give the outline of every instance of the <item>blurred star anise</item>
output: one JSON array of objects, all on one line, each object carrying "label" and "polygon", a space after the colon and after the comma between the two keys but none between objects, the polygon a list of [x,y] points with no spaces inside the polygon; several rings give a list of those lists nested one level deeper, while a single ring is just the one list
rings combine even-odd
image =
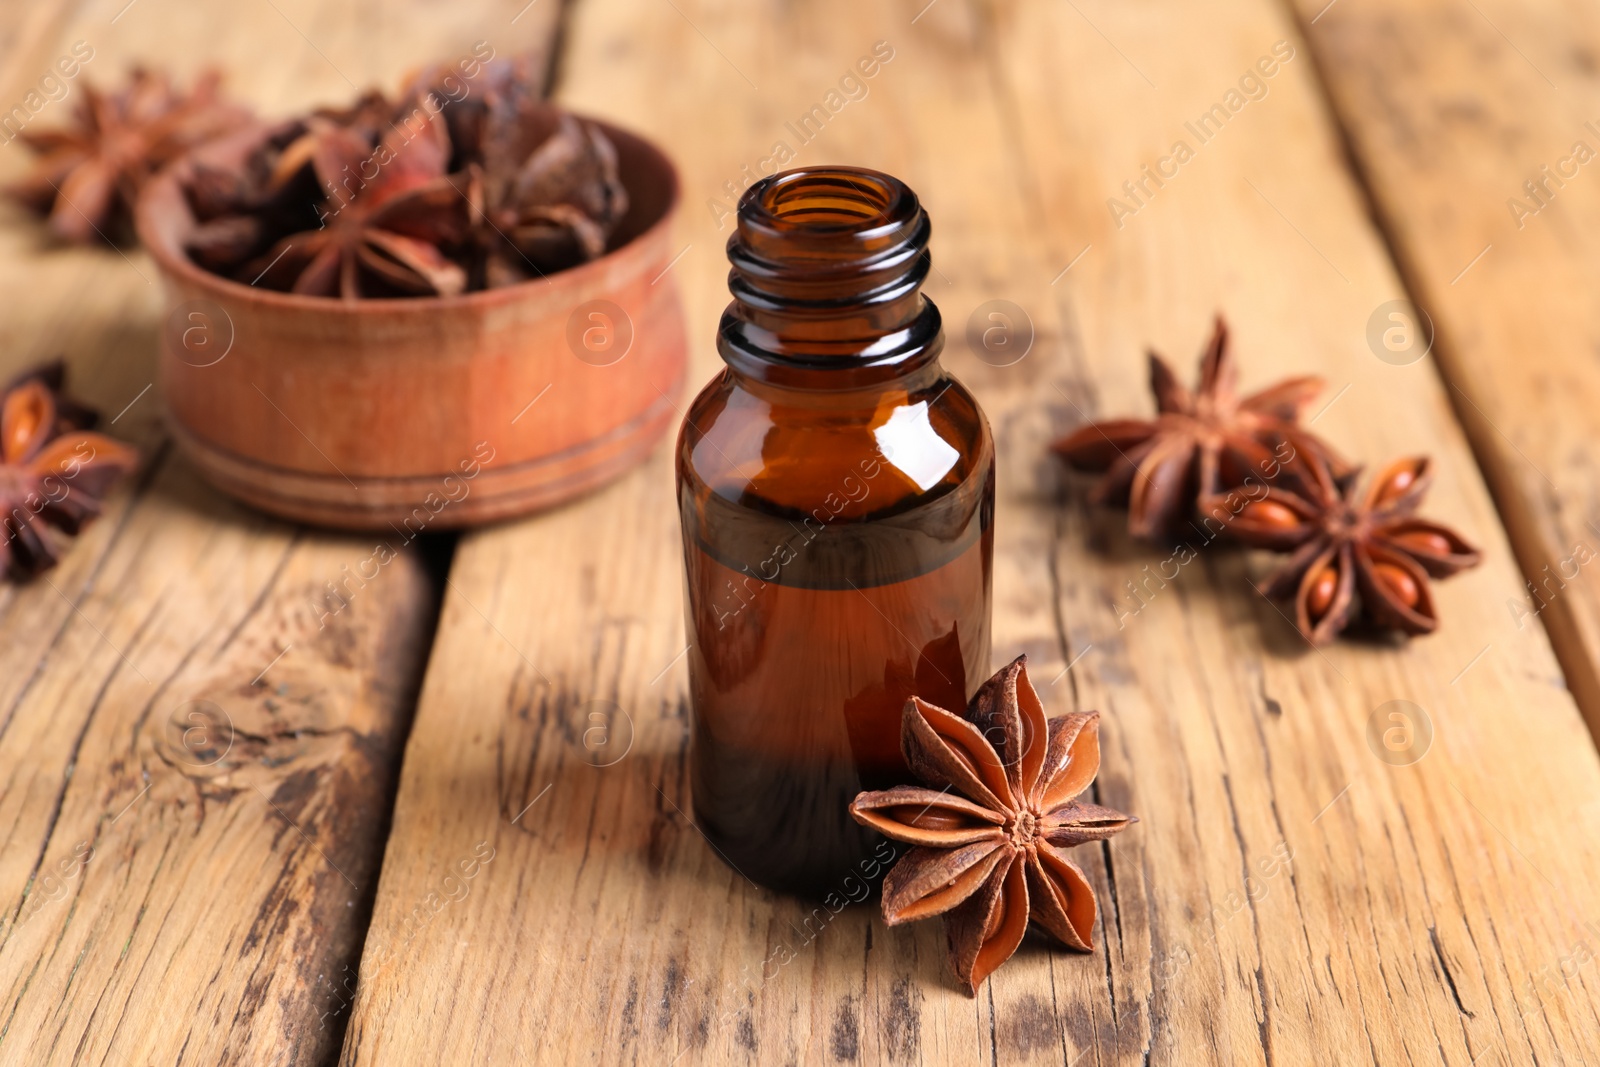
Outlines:
[{"label": "blurred star anise", "polygon": [[250,285],[350,298],[442,294],[514,284],[600,256],[627,206],[614,147],[600,129],[543,101],[542,60],[526,58],[485,62],[472,68],[443,65],[426,68],[409,81],[398,103],[372,92],[345,110],[324,109],[274,126],[247,131],[237,151],[196,154],[184,185],[197,223],[185,245],[197,264]]},{"label": "blurred star anise", "polygon": [[1236,395],[1237,370],[1228,348],[1228,330],[1220,315],[1201,358],[1198,388],[1193,393],[1181,384],[1170,366],[1155,352],[1149,352],[1150,380],[1159,411],[1155,419],[1115,419],[1084,425],[1051,446],[1073,468],[1104,474],[1091,491],[1090,501],[1128,506],[1130,534],[1143,538],[1173,537],[1196,510],[1197,502],[1250,479],[1269,481],[1286,471],[1301,478],[1304,457],[1318,456],[1342,478],[1354,470],[1325,442],[1297,423],[1304,409],[1323,389],[1323,380],[1314,376],[1293,377],[1242,399]]},{"label": "blurred star anise", "polygon": [[945,914],[952,968],[969,994],[1015,952],[1032,920],[1064,947],[1090,952],[1097,909],[1091,885],[1065,851],[1073,846],[1110,837],[1134,821],[1130,816],[1076,799],[1089,787],[1099,768],[1098,711],[1045,719],[1042,703],[1028,680],[1022,655],[982,685],[962,716],[912,697],[902,719],[902,749],[910,769],[927,787],[904,786],[859,794],[849,808],[855,820],[913,848],[896,863],[884,880],[882,906],[889,925]]},{"label": "blurred star anise", "polygon": [[58,559],[59,548],[48,526],[75,535],[84,523],[100,513],[100,500],[116,479],[136,467],[137,451],[109,437],[88,430],[97,419],[93,412],[57,395],[65,372],[58,362],[38,368],[13,381],[0,396],[0,504],[4,537],[0,542],[0,569],[15,575],[35,574],[50,568]]},{"label": "blurred star anise", "polygon": [[1430,459],[1420,456],[1397,460],[1362,487],[1353,478],[1341,484],[1324,462],[1312,462],[1312,490],[1305,495],[1274,484],[1263,498],[1244,506],[1227,529],[1231,536],[1251,546],[1295,553],[1268,581],[1262,592],[1272,598],[1294,598],[1296,626],[1316,646],[1332,640],[1359,615],[1374,626],[1416,634],[1432,632],[1438,624],[1428,578],[1444,578],[1478,563],[1480,553],[1451,528],[1413,516],[1431,482]]},{"label": "blurred star anise", "polygon": [[[497,288],[594,259],[605,252],[607,238],[627,211],[628,199],[619,177],[616,149],[600,129],[542,101],[516,62],[490,63],[484,74],[485,88],[471,128],[478,138],[476,145],[463,145],[467,193],[473,209],[474,239],[480,253],[485,285]],[[471,115],[462,102],[445,110]],[[467,127],[467,122],[456,120],[451,128]]]},{"label": "blurred star anise", "polygon": [[[223,163],[197,152],[185,189],[198,224],[184,246],[199,264],[221,274],[236,275],[280,236],[321,225],[321,201],[327,196],[314,164],[319,150],[343,130],[359,136],[366,145],[374,145],[396,108],[381,92],[370,91],[349,108],[320,108],[308,115],[245,134],[253,143],[243,155]],[[239,280],[254,281],[259,271]]]},{"label": "blurred star anise", "polygon": [[245,270],[259,269],[258,280],[266,286],[310,295],[339,296],[349,301],[362,296],[421,294],[455,295],[466,289],[466,272],[441,249],[464,240],[467,230],[466,204],[446,173],[451,151],[446,124],[437,114],[419,109],[405,121],[389,127],[374,150],[358,129],[329,123],[313,128],[308,151],[312,166],[327,198],[318,211],[320,227],[285,236]]},{"label": "blurred star anise", "polygon": [[140,186],[159,169],[193,146],[235,128],[249,117],[244,108],[224,102],[218,95],[219,76],[213,71],[201,74],[188,94],[176,90],[166,74],[135,67],[125,87],[105,93],[86,83],[69,127],[35,131],[26,128],[17,136],[40,156],[31,172],[7,191],[34,210],[49,217],[49,226],[61,238],[79,243],[118,238],[125,231]]}]

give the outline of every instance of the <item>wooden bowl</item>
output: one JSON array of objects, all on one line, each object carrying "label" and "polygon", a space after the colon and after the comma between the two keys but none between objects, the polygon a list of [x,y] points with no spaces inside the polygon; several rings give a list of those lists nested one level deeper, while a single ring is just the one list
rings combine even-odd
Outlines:
[{"label": "wooden bowl", "polygon": [[[604,257],[521,285],[455,296],[344,301],[260,289],[215,275],[193,263],[182,248],[196,223],[180,184],[193,160],[182,160],[149,183],[136,209],[139,237],[159,266],[171,303],[162,334],[160,376],[168,424],[179,445],[215,487],[254,506],[289,519],[348,529],[393,528],[408,538],[421,530],[471,525],[551,506],[604,483],[642,459],[672,423],[686,371],[682,307],[672,274],[671,222],[679,200],[678,174],[661,150],[634,134],[597,122],[614,143],[631,204]],[[240,157],[260,131],[243,132],[200,150],[203,158]]]}]

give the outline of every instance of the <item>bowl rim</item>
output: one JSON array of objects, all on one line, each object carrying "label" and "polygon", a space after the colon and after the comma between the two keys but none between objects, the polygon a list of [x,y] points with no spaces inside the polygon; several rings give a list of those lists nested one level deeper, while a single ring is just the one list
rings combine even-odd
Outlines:
[{"label": "bowl rim", "polygon": [[[158,212],[158,200],[174,196],[182,204],[182,192],[178,185],[178,173],[190,164],[194,150],[178,158],[149,181],[137,199],[134,224],[140,241],[162,272],[201,289],[218,300],[250,301],[265,307],[340,315],[383,314],[434,314],[446,311],[484,309],[518,302],[540,288],[562,283],[575,288],[600,275],[624,253],[650,240],[658,240],[670,228],[681,205],[682,185],[677,167],[664,150],[651,138],[581,112],[567,111],[575,117],[600,127],[609,137],[630,140],[659,164],[667,180],[667,200],[659,217],[625,243],[588,262],[509,286],[472,291],[452,296],[439,295],[348,300],[258,288],[204,269],[183,252],[176,239],[177,222],[160,217],[169,213]],[[253,135],[273,124],[262,119],[248,130]],[[245,130],[231,136],[243,138]]]}]

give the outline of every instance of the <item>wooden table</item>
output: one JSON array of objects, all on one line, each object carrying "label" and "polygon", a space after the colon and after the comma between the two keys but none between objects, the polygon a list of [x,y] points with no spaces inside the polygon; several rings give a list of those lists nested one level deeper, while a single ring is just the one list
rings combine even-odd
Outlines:
[{"label": "wooden table", "polygon": [[[164,299],[141,252],[55,249],[11,208],[0,219],[0,373],[63,353],[79,389],[147,452],[147,464],[52,574],[0,594],[0,1064],[697,1062],[1382,1063],[1600,1063],[1600,565],[1600,300],[1600,165],[1574,162],[1575,141],[1600,150],[1600,12],[1557,0],[1257,0],[737,4],[721,0],[240,0],[42,0],[0,11],[0,107],[20,98],[75,40],[95,49],[84,76],[105,83],[131,61],[228,68],[231,89],[269,114],[336,99],[478,42],[551,56],[555,97],[668,144],[684,172],[679,262],[697,384],[712,375],[732,195],[783,142],[801,163],[856,162],[904,176],[935,220],[930,294],[947,317],[947,365],[979,393],[1000,444],[994,660],[1026,651],[1051,711],[1104,710],[1101,799],[1143,819],[1106,849],[1081,853],[1102,902],[1097,955],[1055,954],[1031,942],[971,1000],[954,988],[937,923],[888,930],[870,905],[807,927],[810,906],[755,889],[717,859],[690,822],[678,538],[667,449],[605,491],[555,512],[406,552],[323,627],[313,600],[369,543],[269,521],[208,492],[163,435],[151,380]],[[1484,546],[1484,565],[1436,588],[1444,627],[1410,644],[1346,642],[1312,653],[1251,586],[1265,560],[1209,549],[1163,585],[1143,586],[1162,555],[1130,544],[1059,475],[1044,446],[1086,417],[1148,410],[1141,350],[1149,343],[1187,365],[1218,308],[1231,318],[1246,385],[1317,372],[1332,384],[1315,426],[1368,463],[1426,450],[1439,466],[1428,510]],[[1036,336],[1027,358],[1001,369],[977,359],[964,340],[969,315],[992,299],[1024,308]],[[1395,699],[1423,708],[1433,741],[1415,764],[1386,763],[1368,731]],[[792,129],[879,41],[893,56],[804,144]],[[1405,298],[1431,318],[1432,346],[1373,342]],[[187,743],[190,729],[217,730],[222,754]],[[0,148],[4,177],[24,160]]]}]

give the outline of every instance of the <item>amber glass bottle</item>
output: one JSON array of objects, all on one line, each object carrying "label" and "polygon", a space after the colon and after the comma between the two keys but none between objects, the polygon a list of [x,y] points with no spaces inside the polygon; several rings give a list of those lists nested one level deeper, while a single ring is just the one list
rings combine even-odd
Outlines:
[{"label": "amber glass bottle", "polygon": [[901,710],[911,694],[956,709],[988,675],[994,460],[993,437],[973,397],[937,361],[943,344],[939,312],[919,291],[929,269],[929,222],[914,193],[893,177],[865,169],[830,167],[790,171],[759,181],[743,195],[729,249],[732,301],[721,320],[717,347],[727,366],[692,402],[677,442],[676,469],[685,552],[692,714],[691,777],[696,821],[720,853],[742,874],[769,887],[818,895],[849,892],[848,878],[874,874],[874,837],[850,819],[846,807],[857,791],[908,781],[899,746]]}]

